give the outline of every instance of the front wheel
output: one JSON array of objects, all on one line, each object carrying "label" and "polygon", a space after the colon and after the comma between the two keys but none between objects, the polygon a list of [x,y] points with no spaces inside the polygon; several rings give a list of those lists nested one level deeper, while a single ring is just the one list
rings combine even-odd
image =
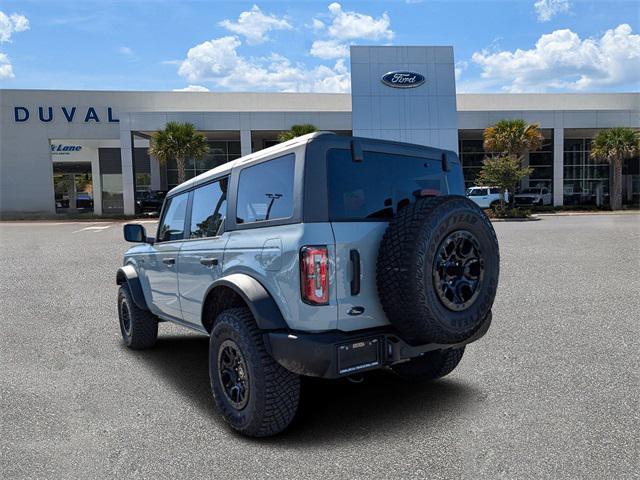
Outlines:
[{"label": "front wheel", "polygon": [[439,350],[428,352],[422,356],[413,359],[408,362],[395,365],[391,367],[399,376],[407,380],[422,381],[434,380],[445,376],[452,372],[457,366],[461,360],[464,353],[464,347],[457,349]]},{"label": "front wheel", "polygon": [[158,334],[158,321],[157,317],[147,310],[143,310],[136,305],[131,295],[128,285],[126,283],[121,285],[118,294],[118,311],[120,328],[124,343],[130,348],[135,349],[142,349],[151,348],[156,342]]},{"label": "front wheel", "polygon": [[300,392],[300,378],[278,364],[266,351],[261,332],[248,308],[233,308],[223,311],[217,318],[210,337],[209,360],[210,379],[213,396],[225,419],[234,429],[247,436],[262,437],[274,435],[285,429],[294,418],[298,408]]}]

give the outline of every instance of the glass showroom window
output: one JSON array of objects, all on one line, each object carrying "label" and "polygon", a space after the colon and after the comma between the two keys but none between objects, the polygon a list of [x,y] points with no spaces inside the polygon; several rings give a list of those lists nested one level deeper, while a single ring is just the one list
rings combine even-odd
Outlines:
[{"label": "glass showroom window", "polygon": [[529,178],[529,187],[545,187],[553,192],[553,137],[551,131],[544,131],[544,141],[540,149],[534,152],[529,153],[529,166],[533,168],[533,171]]},{"label": "glass showroom window", "polygon": [[[545,139],[541,148],[537,151],[529,154],[529,164],[534,170],[529,179],[529,185],[533,187],[539,186],[553,189],[553,139],[551,131],[544,131]],[[480,137],[476,139],[461,139],[459,143],[459,149],[465,183],[465,188],[477,185],[476,179],[482,167],[484,158],[494,153],[486,153],[483,148],[483,141]],[[481,131],[478,135],[482,135]]]},{"label": "glass showroom window", "polygon": [[565,139],[564,146],[564,205],[601,205],[609,203],[609,177],[610,169],[608,164],[598,160],[593,160],[589,158],[591,139],[579,138],[581,139]]},{"label": "glass showroom window", "polygon": [[465,189],[476,185],[476,178],[480,171],[482,166],[482,162],[488,154],[484,152],[482,139],[461,139],[459,143],[459,149],[465,184]]},{"label": "glass showroom window", "polygon": [[[202,159],[198,160],[190,159],[186,162],[185,172],[186,180],[205,172],[222,164],[240,157],[240,141],[209,141],[209,153]],[[174,188],[177,184],[177,167],[175,159],[167,162],[167,181],[168,189]]]}]

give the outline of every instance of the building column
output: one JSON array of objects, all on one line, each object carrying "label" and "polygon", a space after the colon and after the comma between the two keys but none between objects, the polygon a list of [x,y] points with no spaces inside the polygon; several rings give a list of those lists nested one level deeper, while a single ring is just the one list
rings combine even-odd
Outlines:
[{"label": "building column", "polygon": [[133,166],[132,137],[126,118],[122,115],[120,125],[121,166],[122,172],[123,196],[123,206],[125,215],[131,215],[135,214],[135,200]]},{"label": "building column", "polygon": [[96,215],[102,215],[102,190],[101,181],[100,166],[98,150],[97,148],[95,157],[91,161],[92,182],[93,198],[93,213]]},{"label": "building column", "polygon": [[251,130],[240,130],[241,156],[249,155],[252,151]]},{"label": "building column", "polygon": [[156,157],[150,156],[150,186],[151,190],[157,191],[162,190],[161,185],[161,179],[160,164]]},{"label": "building column", "polygon": [[564,129],[556,127],[553,133],[554,142],[553,143],[553,202],[554,206],[562,206],[564,198]]}]

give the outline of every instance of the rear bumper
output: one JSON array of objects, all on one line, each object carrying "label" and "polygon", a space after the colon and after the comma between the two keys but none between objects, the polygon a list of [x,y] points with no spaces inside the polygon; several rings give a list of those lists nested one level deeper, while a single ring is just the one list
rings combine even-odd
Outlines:
[{"label": "rear bumper", "polygon": [[409,345],[391,328],[374,329],[355,332],[334,331],[319,333],[289,332],[265,332],[265,342],[273,358],[286,369],[300,375],[327,378],[339,378],[361,372],[375,369],[420,356],[429,351],[459,348],[480,339],[487,331],[492,320],[490,312],[481,326],[473,336],[461,342],[449,344],[441,344],[433,343],[416,346]]}]

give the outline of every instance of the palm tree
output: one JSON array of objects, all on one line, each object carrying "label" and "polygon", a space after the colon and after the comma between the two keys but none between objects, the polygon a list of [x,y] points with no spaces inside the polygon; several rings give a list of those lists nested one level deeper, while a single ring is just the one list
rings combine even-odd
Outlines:
[{"label": "palm tree", "polygon": [[289,131],[281,132],[278,136],[278,142],[284,142],[303,135],[315,132],[318,130],[314,125],[308,124],[298,124],[291,127]]},{"label": "palm tree", "polygon": [[612,189],[610,199],[610,206],[612,210],[617,210],[622,208],[622,173],[623,161],[640,155],[640,133],[628,128],[612,128],[598,132],[591,144],[590,158],[605,161],[611,165],[613,171],[612,182]]},{"label": "palm tree", "polygon": [[[542,145],[544,138],[537,123],[529,124],[521,119],[506,119],[499,121],[492,126],[485,129],[483,133],[483,147],[485,151],[490,153],[499,160],[490,165],[487,164],[488,158],[483,161],[483,168],[480,173],[482,178],[482,172],[486,169],[498,166],[502,169],[506,168],[512,170],[512,175],[527,172],[525,176],[531,175],[532,168],[522,169],[522,159],[527,152],[538,150]],[[513,205],[514,199],[513,192],[518,182],[508,186],[500,184],[504,196],[504,188],[510,189],[509,203]],[[494,175],[487,173],[484,177],[485,181]]]},{"label": "palm tree", "polygon": [[207,154],[209,149],[206,137],[202,134],[197,132],[194,126],[190,123],[168,122],[163,130],[158,131],[154,133],[151,139],[151,145],[148,151],[150,156],[157,158],[159,162],[165,164],[172,159],[176,159],[178,174],[178,184],[182,183],[186,180],[185,175],[185,168],[186,160],[190,158],[198,159],[202,158]]},{"label": "palm tree", "polygon": [[518,119],[512,120],[500,120],[494,125],[485,129],[483,136],[483,146],[485,151],[516,157],[521,160],[525,153],[537,150],[541,147],[544,140],[538,124],[527,124],[524,120]]}]

